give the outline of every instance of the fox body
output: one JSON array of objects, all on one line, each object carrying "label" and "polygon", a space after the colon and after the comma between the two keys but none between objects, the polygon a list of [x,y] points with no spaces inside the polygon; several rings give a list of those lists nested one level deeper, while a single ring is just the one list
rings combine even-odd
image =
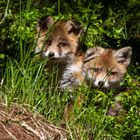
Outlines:
[{"label": "fox body", "polygon": [[[71,92],[72,92],[74,88],[78,86],[83,84],[92,86],[93,88],[97,87],[101,87],[107,89],[119,89],[121,86],[121,82],[124,78],[124,76],[127,71],[127,66],[129,65],[132,53],[132,51],[131,47],[125,47],[121,49],[115,50],[109,49],[105,49],[101,47],[97,47],[93,48],[89,48],[86,52],[87,53],[78,56],[72,64],[68,65],[63,75],[63,77],[60,83],[60,88],[63,90],[67,90]],[[73,108],[74,104],[74,101],[66,105],[63,116],[64,120],[70,121],[70,120],[74,118],[74,112]],[[119,112],[124,108],[117,102],[115,102],[115,111],[114,108],[110,108],[108,112],[109,115],[113,115],[117,113],[115,112]],[[79,109],[79,103],[82,104],[82,99],[79,100],[79,95],[76,100],[75,104]]]},{"label": "fox body", "polygon": [[84,53],[79,53],[73,62],[74,63],[72,63],[68,65],[67,66],[64,71],[63,76],[62,74],[62,79],[60,81],[60,89],[63,90],[67,90],[71,92],[75,88],[82,84],[84,81],[84,76],[82,74],[82,68],[84,57]]},{"label": "fox body", "polygon": [[38,33],[36,37],[37,42],[36,53],[40,52],[42,58],[48,59],[47,64],[48,68],[49,66],[49,71],[52,72],[52,67],[58,65],[58,75],[60,78],[67,64],[73,63],[72,62],[75,58],[79,49],[79,40],[82,29],[80,24],[74,21],[70,20],[67,21],[61,20],[54,22],[53,18],[51,17],[47,17],[39,22],[37,26],[37,31]]},{"label": "fox body", "polygon": [[[132,51],[131,47],[125,47],[121,49],[116,50],[101,48],[103,47],[96,47],[94,48],[89,48],[85,54],[84,53],[84,57],[79,57],[73,64],[69,65],[65,72],[61,81],[61,86],[64,90],[65,89],[67,88],[71,90],[73,89],[73,85],[77,85],[76,86],[82,83],[90,84],[91,86],[96,87],[100,87],[100,86],[107,89],[116,88],[118,88],[122,85],[120,84],[123,79],[125,74],[127,71],[127,66],[129,65],[132,53]],[[72,81],[70,81],[66,83],[65,81],[68,81],[69,78]],[[74,80],[73,81],[72,79],[76,79]]]}]

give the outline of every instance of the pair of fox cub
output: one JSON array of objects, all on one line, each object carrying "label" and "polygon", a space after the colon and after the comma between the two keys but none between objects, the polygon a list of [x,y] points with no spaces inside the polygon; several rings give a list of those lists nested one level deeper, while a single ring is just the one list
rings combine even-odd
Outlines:
[{"label": "pair of fox cub", "polygon": [[91,86],[96,87],[102,86],[102,87],[107,89],[118,88],[121,86],[120,83],[122,81],[127,70],[127,66],[129,65],[132,53],[132,47],[125,47],[117,50],[107,49],[97,46],[92,48],[88,48],[84,53],[81,49],[79,43],[80,37],[82,33],[82,28],[80,24],[76,22],[71,20],[65,21],[64,20],[54,21],[52,17],[50,16],[43,19],[39,20],[37,27],[37,34],[36,38],[37,42],[36,52],[41,52],[41,56],[48,59],[48,66],[51,72],[52,71],[51,67],[57,65],[58,63],[59,75],[58,77],[60,89],[63,90],[68,89],[66,90],[72,91],[76,87],[84,83],[88,85],[90,83]]}]

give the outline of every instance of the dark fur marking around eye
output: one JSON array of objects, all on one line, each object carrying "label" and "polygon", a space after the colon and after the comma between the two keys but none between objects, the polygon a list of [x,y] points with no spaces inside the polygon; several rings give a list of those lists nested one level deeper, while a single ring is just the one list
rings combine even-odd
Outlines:
[{"label": "dark fur marking around eye", "polygon": [[71,46],[70,45],[70,44],[68,40],[63,38],[61,38],[58,45],[59,45],[59,47]]},{"label": "dark fur marking around eye", "polygon": [[49,38],[46,42],[46,45],[49,46],[52,44],[51,38],[50,40]]},{"label": "dark fur marking around eye", "polygon": [[100,72],[102,70],[99,68],[90,68],[95,72]]},{"label": "dark fur marking around eye", "polygon": [[109,73],[112,75],[117,75],[119,73],[117,72],[113,72],[113,71]]}]

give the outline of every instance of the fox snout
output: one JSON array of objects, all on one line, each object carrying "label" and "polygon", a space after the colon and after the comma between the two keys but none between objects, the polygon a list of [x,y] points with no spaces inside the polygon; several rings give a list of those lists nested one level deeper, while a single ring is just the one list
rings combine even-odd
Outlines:
[{"label": "fox snout", "polygon": [[55,59],[61,58],[61,54],[57,53],[59,52],[53,51],[48,51],[50,50],[46,51],[43,51],[43,54],[42,54],[44,58]]},{"label": "fox snout", "polygon": [[107,75],[103,77],[97,77],[99,76],[95,77],[97,76],[93,77],[93,86],[103,88],[116,88],[120,87],[120,82],[121,82],[123,77],[121,78],[122,77],[117,78],[117,75],[113,77],[110,75],[107,76]]},{"label": "fox snout", "polygon": [[109,85],[108,81],[103,80],[101,81],[96,81],[95,79],[94,85],[95,87],[99,87],[108,88],[109,86]]},{"label": "fox snout", "polygon": [[99,86],[103,86],[104,85],[104,81],[99,81],[98,84]]},{"label": "fox snout", "polygon": [[53,56],[55,55],[54,52],[49,52],[48,57],[49,55],[49,58],[55,57]]}]

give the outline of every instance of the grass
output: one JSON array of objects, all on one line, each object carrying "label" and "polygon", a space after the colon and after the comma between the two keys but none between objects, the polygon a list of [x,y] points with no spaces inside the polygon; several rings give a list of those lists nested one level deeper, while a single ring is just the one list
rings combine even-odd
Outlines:
[{"label": "grass", "polygon": [[[75,117],[71,121],[66,123],[66,127],[69,134],[70,139],[74,139],[77,140],[78,138],[83,139],[90,139],[89,137],[96,140],[101,139],[139,139],[139,127],[140,123],[139,114],[139,108],[140,90],[138,86],[133,83],[131,78],[128,74],[127,79],[127,84],[131,90],[128,93],[127,91],[121,92],[122,96],[120,98],[124,106],[127,113],[123,115],[117,116],[111,117],[113,116],[106,115],[110,105],[114,102],[115,98],[113,97],[114,91],[110,91],[106,92],[95,89],[91,89],[90,91],[88,87],[81,87],[71,94],[76,98],[79,96],[84,96],[84,101],[81,107],[78,108],[75,104],[73,112]],[[47,62],[39,59],[35,57],[33,58],[28,54],[25,55],[29,56],[24,58],[22,63],[15,60],[8,60],[6,70],[3,76],[4,79],[4,83],[1,88],[2,93],[1,95],[5,102],[9,105],[13,102],[16,102],[20,104],[24,104],[28,105],[32,112],[38,112],[42,114],[48,121],[60,126],[64,123],[63,118],[63,112],[66,105],[70,99],[70,93],[63,93],[63,94],[58,91],[57,87],[53,87],[53,83],[51,83],[53,76],[53,75],[46,79],[43,71],[45,66]]]},{"label": "grass", "polygon": [[[31,1],[27,1],[27,6],[25,10],[26,11],[25,15],[21,15],[25,12],[21,10],[19,16],[15,17],[16,20],[14,24],[10,25],[9,29],[13,40],[17,40],[11,46],[19,48],[16,55],[18,59],[16,59],[9,57],[5,60],[5,68],[1,76],[4,82],[0,87],[0,95],[2,100],[8,105],[9,105],[13,102],[24,105],[24,104],[28,105],[30,109],[33,113],[37,111],[41,114],[50,122],[60,127],[64,123],[63,116],[64,109],[68,102],[71,100],[70,93],[66,92],[62,93],[58,90],[57,86],[54,86],[53,79],[58,78],[53,76],[54,73],[51,74],[46,78],[44,71],[47,61],[48,60],[42,60],[32,53],[35,46],[32,42],[26,51],[26,43],[29,44],[28,40],[33,40],[34,36],[33,28],[36,24],[37,18],[40,17],[40,13],[36,10],[32,12],[30,8]],[[79,139],[83,140],[90,139],[98,140],[103,139],[121,140],[125,139],[129,140],[136,140],[140,138],[140,92],[139,81],[140,77],[138,73],[139,66],[135,67],[131,66],[129,68],[130,76],[128,73],[126,76],[126,83],[124,83],[127,89],[128,90],[121,91],[121,96],[118,97],[122,103],[124,107],[125,111],[121,114],[117,116],[111,116],[107,115],[110,106],[114,104],[115,98],[114,96],[115,92],[114,90],[108,91],[104,91],[97,89],[91,89],[88,87],[81,86],[79,89],[75,90],[72,94],[75,100],[80,96],[84,96],[84,100],[81,106],[78,108],[75,101],[73,112],[75,117],[70,121],[66,122],[65,126],[68,132],[69,139],[75,140]],[[89,13],[86,13],[87,9],[81,9],[85,11],[85,16],[82,12],[78,14],[76,13],[75,17],[83,22],[86,18],[87,30],[87,38],[82,39],[90,46],[96,42],[100,42],[101,38],[100,34],[101,34],[103,29],[100,24],[99,15],[94,13],[94,18],[90,14],[91,22],[88,21],[88,17]],[[58,18],[61,14],[65,18],[68,18],[66,14],[61,13],[61,1],[58,0],[58,8],[57,12],[59,16],[55,16]],[[50,8],[43,13],[47,13],[49,11],[50,15],[53,10]],[[89,26],[94,20],[94,30]],[[28,29],[26,26],[28,24],[31,24]],[[77,1],[81,6],[81,1],[79,0]],[[114,27],[116,31],[120,29]],[[4,14],[9,17],[8,13]],[[79,16],[82,13],[83,17]],[[119,34],[118,37],[123,36]],[[107,44],[104,41],[103,44]],[[135,78],[135,81],[132,79]],[[20,7],[22,3],[21,1]]]}]

